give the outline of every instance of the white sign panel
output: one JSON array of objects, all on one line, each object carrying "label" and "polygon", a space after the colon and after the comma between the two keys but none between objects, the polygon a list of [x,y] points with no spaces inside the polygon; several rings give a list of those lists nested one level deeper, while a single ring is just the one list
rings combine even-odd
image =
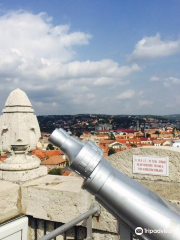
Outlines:
[{"label": "white sign panel", "polygon": [[11,220],[8,222],[1,225],[0,226],[0,240],[27,240],[28,238],[28,217],[19,217],[21,218]]},{"label": "white sign panel", "polygon": [[146,156],[145,156],[133,155],[133,173],[146,174],[150,175],[154,175],[169,176],[169,158],[167,157]]}]

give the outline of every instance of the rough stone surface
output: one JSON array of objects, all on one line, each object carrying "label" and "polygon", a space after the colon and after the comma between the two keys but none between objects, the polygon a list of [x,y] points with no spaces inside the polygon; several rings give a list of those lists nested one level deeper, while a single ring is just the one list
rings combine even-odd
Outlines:
[{"label": "rough stone surface", "polygon": [[3,181],[1,179],[0,184],[0,223],[1,223],[14,217],[20,214],[20,204],[19,185],[18,185],[14,183]]},{"label": "rough stone surface", "polygon": [[173,201],[176,200],[178,202],[180,202],[180,183],[172,183],[161,181],[158,182],[154,181],[149,181],[141,180],[140,183],[151,190],[152,191],[156,193],[162,197],[170,201],[173,200]]},{"label": "rough stone surface", "polygon": [[93,233],[93,238],[91,239],[96,240],[119,240],[120,239],[119,235],[115,234],[108,233],[104,233],[98,232],[100,233]]},{"label": "rough stone surface", "polygon": [[[164,147],[144,147],[140,148],[133,148],[127,151],[120,152],[116,154],[114,154],[108,157],[108,159],[114,167],[126,174],[132,178],[139,180],[161,181],[166,182],[171,182],[175,183],[175,182],[179,183],[180,181],[180,151],[178,148]],[[132,170],[133,160],[133,155],[154,156],[158,156],[169,157],[169,176],[157,176],[137,174],[133,174]]]},{"label": "rough stone surface", "polygon": [[0,176],[2,176],[2,179],[7,181],[16,182],[23,182],[40,177],[46,175],[47,175],[47,168],[43,166],[32,170],[20,171],[0,171]]},{"label": "rough stone surface", "polygon": [[39,167],[40,161],[40,160],[37,156],[33,155],[20,154],[17,154],[10,156],[2,163],[0,163],[0,169],[4,170],[13,171],[21,171],[34,169],[38,167]]},{"label": "rough stone surface", "polygon": [[[39,179],[31,181],[22,185],[22,191],[21,189],[22,197],[22,213],[33,216],[34,218],[38,218],[48,220],[65,223],[73,219],[88,210],[92,203],[96,202],[95,201],[94,197],[90,195],[87,191],[80,189],[83,182],[82,178],[76,177],[68,177],[48,175]],[[101,206],[101,214],[99,218],[93,218],[93,228],[115,233],[117,228],[116,219]]]},{"label": "rough stone surface", "polygon": [[17,89],[10,93],[5,105],[5,109],[3,110],[3,114],[0,118],[0,137],[2,146],[2,150],[6,152],[8,156],[6,160],[2,163],[0,163],[0,169],[10,171],[21,171],[32,169],[39,167],[40,163],[39,159],[32,156],[31,153],[36,147],[38,141],[41,135],[39,125],[36,117],[33,113],[33,109],[31,108],[31,104],[26,94],[21,89]]}]

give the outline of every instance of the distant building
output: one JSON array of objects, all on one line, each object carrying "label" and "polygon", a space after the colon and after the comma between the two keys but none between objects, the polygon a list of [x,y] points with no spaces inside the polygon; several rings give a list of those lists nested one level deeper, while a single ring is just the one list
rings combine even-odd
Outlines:
[{"label": "distant building", "polygon": [[136,131],[140,131],[140,124],[138,119],[136,122]]},{"label": "distant building", "polygon": [[176,140],[172,141],[173,142],[169,145],[172,147],[180,147],[180,140]]},{"label": "distant building", "polygon": [[59,156],[54,156],[50,157],[50,158],[46,160],[41,162],[41,165],[43,165],[47,166],[48,171],[55,168],[64,168],[66,165],[66,161],[63,157]]},{"label": "distant building", "polygon": [[120,133],[129,134],[134,134],[134,130],[132,129],[118,129],[114,130],[116,133]]},{"label": "distant building", "polygon": [[95,125],[95,132],[100,132],[102,130],[112,130],[112,125],[110,124],[99,124]]},{"label": "distant building", "polygon": [[170,146],[171,142],[171,141],[160,139],[156,140],[151,141],[153,142],[153,146]]},{"label": "distant building", "polygon": [[114,142],[110,144],[109,143],[109,147],[113,148],[114,150],[118,150],[116,149],[121,150],[126,150],[127,148],[128,147],[124,144],[120,143],[116,141],[117,142]]}]

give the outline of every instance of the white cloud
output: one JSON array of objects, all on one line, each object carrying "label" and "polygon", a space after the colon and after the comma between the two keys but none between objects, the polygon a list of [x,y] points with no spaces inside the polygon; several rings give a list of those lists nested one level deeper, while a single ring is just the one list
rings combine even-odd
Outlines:
[{"label": "white cloud", "polygon": [[152,76],[149,81],[152,82],[160,82],[167,88],[173,85],[180,84],[180,79],[175,77],[167,77],[163,79],[158,78],[160,77]]},{"label": "white cloud", "polygon": [[150,78],[150,82],[156,82],[160,81],[160,78],[155,76],[153,76]]},{"label": "white cloud", "polygon": [[139,104],[140,107],[145,106],[150,106],[154,103],[152,101],[146,100],[141,100],[140,99]]},{"label": "white cloud", "polygon": [[85,79],[95,85],[106,85],[114,83],[114,81],[118,81],[134,72],[141,71],[140,67],[136,64],[132,64],[131,66],[119,66],[118,63],[110,59],[105,59],[98,61],[86,61],[82,62],[78,61],[72,61],[76,54],[74,46],[89,44],[89,39],[93,36],[80,32],[75,32],[71,33],[69,25],[62,25],[54,26],[50,17],[46,13],[41,13],[36,15],[28,12],[20,11],[16,12],[11,12],[4,16],[0,17],[0,36],[4,36],[0,38],[0,77],[4,76],[12,82],[15,78],[19,80],[26,79],[29,83],[33,83],[33,79],[36,79],[45,81],[77,79]]},{"label": "white cloud", "polygon": [[52,106],[55,107],[57,106],[57,103],[56,102],[52,102]]},{"label": "white cloud", "polygon": [[87,92],[91,89],[87,88],[89,87],[83,86],[79,89],[81,89],[81,92]]},{"label": "white cloud", "polygon": [[19,67],[23,69],[26,65],[32,61],[37,60],[36,65],[37,63],[41,64],[41,58],[43,63],[43,64],[50,63],[56,63],[69,61],[73,58],[75,53],[72,49],[73,46],[78,45],[85,45],[89,43],[89,39],[92,37],[90,34],[86,34],[82,32],[74,32],[70,33],[70,29],[69,25],[61,25],[53,26],[52,21],[53,19],[49,17],[46,13],[41,13],[36,15],[29,12],[21,11],[14,11],[0,17],[0,49],[5,58],[3,62],[7,64],[12,63],[18,60],[21,63]]},{"label": "white cloud", "polygon": [[163,83],[166,88],[167,86],[167,88],[174,84],[180,84],[180,79],[173,77],[167,77],[169,78],[165,78]]},{"label": "white cloud", "polygon": [[144,91],[141,90],[138,94],[139,96],[143,96],[144,95]]},{"label": "white cloud", "polygon": [[121,93],[117,98],[117,99],[121,100],[125,99],[129,99],[133,98],[135,94],[134,90],[128,89],[130,90],[127,90]]},{"label": "white cloud", "polygon": [[72,32],[69,25],[53,25],[53,19],[45,13],[35,14],[24,11],[14,11],[0,17],[0,36],[4,36],[0,38],[0,94],[4,94],[18,87],[25,91],[31,97],[31,101],[37,104],[37,108],[41,109],[44,105],[44,111],[59,107],[62,103],[69,106],[74,104],[78,105],[87,106],[99,101],[100,97],[99,89],[103,88],[102,98],[109,94],[110,87],[123,85],[129,82],[126,78],[142,69],[136,64],[121,66],[116,62],[110,59],[104,59],[97,61],[77,61],[76,56],[77,46],[87,45],[92,37],[90,34],[82,32]]},{"label": "white cloud", "polygon": [[82,103],[88,105],[86,106],[92,105],[94,104],[95,96],[93,93],[89,93],[85,95],[81,93],[77,94],[74,94],[73,97],[72,103],[73,101],[73,103],[78,105],[82,105]]},{"label": "white cloud", "polygon": [[149,37],[145,37],[138,42],[135,46],[135,48],[133,52],[129,57],[130,62],[131,61],[133,60],[150,59],[157,58],[171,55],[175,54],[180,53],[180,41],[179,39],[176,41],[161,40],[161,38],[160,34],[156,34],[155,36]]},{"label": "white cloud", "polygon": [[94,84],[95,85],[108,85],[118,81],[120,81],[127,76],[133,73],[141,70],[139,66],[136,64],[134,64],[130,66],[118,66],[118,63],[113,61],[114,60],[106,59],[102,59],[104,60],[96,61],[90,61],[88,60],[83,62],[77,61],[70,62],[65,64],[54,64],[42,68],[38,71],[39,77],[41,77],[45,79],[53,79],[51,78],[60,79],[65,79],[63,80],[72,79],[76,80],[77,78],[76,83],[80,78],[81,80],[85,78],[87,83],[89,82]]}]

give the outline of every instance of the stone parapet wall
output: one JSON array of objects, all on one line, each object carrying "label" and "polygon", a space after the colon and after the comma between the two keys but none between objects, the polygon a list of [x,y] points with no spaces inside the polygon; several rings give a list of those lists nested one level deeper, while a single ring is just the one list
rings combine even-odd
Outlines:
[{"label": "stone parapet wall", "polygon": [[[141,180],[159,181],[170,182],[174,182],[172,183],[179,182],[180,184],[180,149],[176,148],[166,147],[142,147],[140,148],[133,148],[127,151],[123,151],[116,154],[114,154],[108,157],[108,160],[111,162],[112,166],[116,168],[130,177],[134,179]],[[152,156],[169,157],[169,175],[168,177],[164,176],[157,176],[137,174],[133,174],[132,169],[133,163],[132,161],[133,155]]]},{"label": "stone parapet wall", "polygon": [[[80,177],[74,177],[58,176],[48,175],[36,180],[31,181],[22,185],[21,188],[21,192],[22,198],[21,202],[22,206],[22,213],[28,215],[32,216],[36,218],[59,222],[67,223],[74,218],[87,211],[89,208],[95,201],[94,197],[86,191],[81,188],[83,181]],[[117,226],[116,219],[108,212],[101,206],[101,214],[99,218],[93,218],[93,229],[94,229],[116,233]]]},{"label": "stone parapet wall", "polygon": [[2,223],[12,218],[21,214],[20,199],[20,186],[17,184],[0,180],[0,223]]},{"label": "stone parapet wall", "polygon": [[[174,203],[179,204],[180,200],[180,149],[176,148],[168,147],[143,147],[139,148],[134,148],[127,151],[120,152],[112,155],[107,158],[111,162],[112,166],[116,168],[133,179],[138,181],[146,187],[158,194],[162,197]],[[133,155],[150,156],[169,157],[169,176],[160,176],[140,174],[136,174],[132,172],[133,166]]]},{"label": "stone parapet wall", "polygon": [[160,181],[151,181],[141,180],[140,183],[151,190],[152,191],[156,193],[162,197],[178,205],[180,204],[180,183],[172,183]]}]

